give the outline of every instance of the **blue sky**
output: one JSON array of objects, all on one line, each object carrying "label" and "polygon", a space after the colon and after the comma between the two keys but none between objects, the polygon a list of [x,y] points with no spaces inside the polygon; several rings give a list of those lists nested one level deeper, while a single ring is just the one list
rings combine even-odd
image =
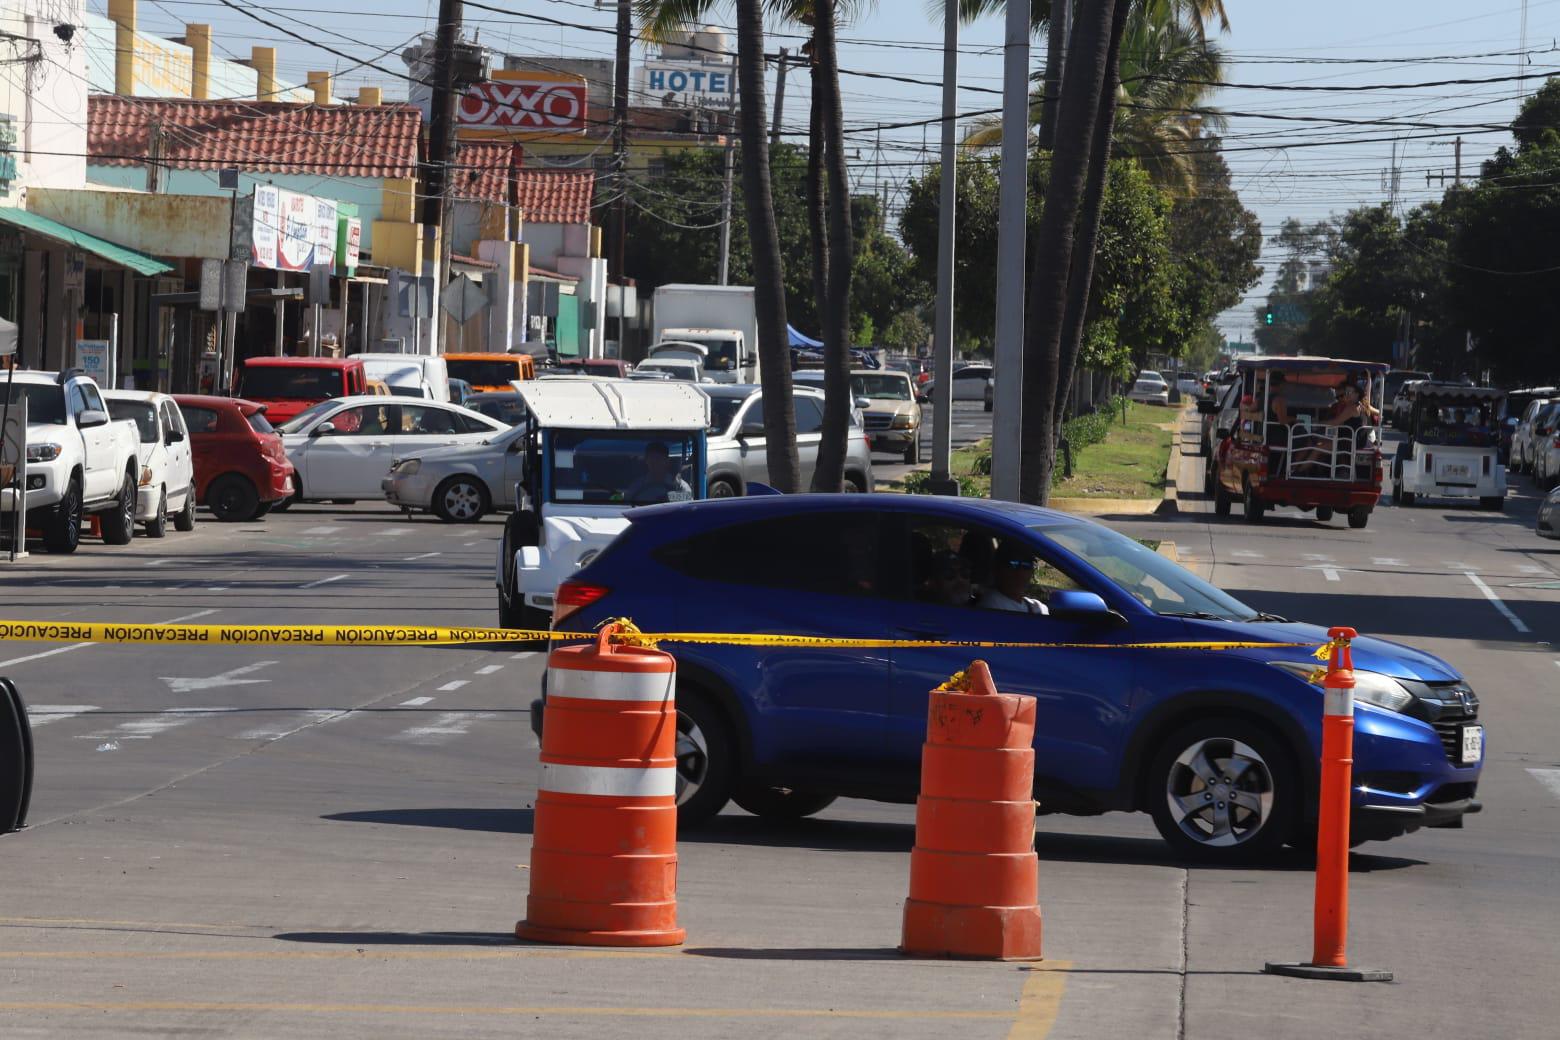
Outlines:
[{"label": "blue sky", "polygon": [[[1509,137],[1477,126],[1455,129],[1448,124],[1505,124],[1514,115],[1520,97],[1560,67],[1560,0],[1530,0],[1526,7],[1526,66],[1520,64],[1525,6],[1517,0],[1317,0],[1304,4],[1226,0],[1232,30],[1219,39],[1230,59],[1226,78],[1230,83],[1348,87],[1346,92],[1294,92],[1225,88],[1212,101],[1230,113],[1226,155],[1242,197],[1270,233],[1289,215],[1311,222],[1359,205],[1385,201],[1384,173],[1397,159],[1400,204],[1411,206],[1441,193],[1424,178],[1453,169],[1453,137],[1462,132],[1465,176]],[[892,206],[905,182],[936,157],[936,125],[879,131],[867,127],[936,118],[939,101],[941,27],[929,16],[927,0],[882,0],[842,33],[841,67],[865,73],[889,73],[922,82],[913,84],[846,74],[842,83],[847,124],[864,129],[853,137],[857,183],[886,193]],[[234,0],[261,17],[351,55],[401,71],[399,49],[433,24],[437,0],[381,0],[365,11],[357,0],[278,0],[264,7]],[[501,0],[509,15],[468,8],[466,20],[489,46],[514,53],[611,57],[613,5],[586,0]],[[217,46],[244,57],[254,42],[278,46],[282,74],[301,80],[308,69],[340,69],[350,62],[289,37],[212,0],[141,0],[141,21],[145,30],[177,36],[184,22],[212,23]],[[962,30],[960,110],[973,111],[997,106],[1001,76],[1001,19],[986,19]],[[805,128],[806,85],[793,76],[788,86],[785,123],[794,130]],[[1437,80],[1512,78],[1525,69],[1534,79],[1414,89],[1358,89]],[[376,82],[396,96],[406,84],[360,68],[341,77],[342,86]],[[1219,319],[1231,338],[1251,332],[1251,309],[1244,305]],[[1344,126],[1328,119],[1429,122],[1433,127]],[[798,44],[795,27],[777,27],[769,49]],[[712,22],[731,25],[730,4],[717,8]],[[578,24],[580,29],[546,25],[526,14]],[[1268,120],[1263,116],[1316,117],[1316,123]],[[1278,253],[1269,245],[1263,262],[1271,276]],[[87,0],[101,13],[106,0]]]}]

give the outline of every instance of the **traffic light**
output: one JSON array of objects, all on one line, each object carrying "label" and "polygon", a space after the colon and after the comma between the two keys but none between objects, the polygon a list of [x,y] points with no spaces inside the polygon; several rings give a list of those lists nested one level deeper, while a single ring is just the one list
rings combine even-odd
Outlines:
[{"label": "traffic light", "polygon": [[1272,310],[1267,310],[1264,314],[1264,325],[1271,326],[1275,324],[1275,316]]}]

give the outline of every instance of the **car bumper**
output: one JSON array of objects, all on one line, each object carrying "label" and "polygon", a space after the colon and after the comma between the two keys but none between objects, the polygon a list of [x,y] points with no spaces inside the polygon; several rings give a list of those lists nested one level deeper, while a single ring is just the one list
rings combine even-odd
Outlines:
[{"label": "car bumper", "polygon": [[915,429],[907,430],[893,430],[875,431],[868,434],[868,439],[873,450],[881,450],[902,449],[907,445],[915,442],[919,436],[919,430]]},{"label": "car bumper", "polygon": [[[1486,742],[1482,761],[1465,765],[1453,759],[1452,752],[1439,733],[1428,724],[1406,716],[1366,709],[1357,712],[1351,832],[1356,840],[1384,840],[1426,827],[1459,827],[1464,816],[1481,811],[1482,807],[1475,797],[1483,763],[1490,753]],[[1469,719],[1471,724],[1484,725],[1479,719]]]},{"label": "car bumper", "polygon": [[427,509],[431,507],[432,485],[431,478],[420,473],[409,477],[387,476],[381,480],[381,489],[387,502],[392,505],[406,508]]},{"label": "car bumper", "polygon": [[1536,523],[1536,532],[1541,536],[1553,539],[1560,539],[1560,504],[1552,504],[1547,501],[1540,507]]},{"label": "car bumper", "polygon": [[138,487],[135,514],[135,521],[140,522],[146,522],[156,519],[161,492],[161,486],[153,485]]},{"label": "car bumper", "polygon": [[292,496],[296,487],[294,479],[295,469],[289,464],[284,467],[270,466],[270,483],[268,489],[261,489],[261,501],[272,502],[283,500]]},{"label": "car bumper", "polygon": [[[31,463],[26,468],[26,485],[24,507],[29,513],[39,510],[51,508],[60,501],[65,475],[56,465]],[[0,508],[8,510],[14,509],[15,490],[7,487],[0,490]]]},{"label": "car bumper", "polygon": [[1373,484],[1340,485],[1319,483],[1301,480],[1264,480],[1256,485],[1257,497],[1265,503],[1310,508],[1321,506],[1344,510],[1360,507],[1374,508],[1380,497],[1380,488]]}]

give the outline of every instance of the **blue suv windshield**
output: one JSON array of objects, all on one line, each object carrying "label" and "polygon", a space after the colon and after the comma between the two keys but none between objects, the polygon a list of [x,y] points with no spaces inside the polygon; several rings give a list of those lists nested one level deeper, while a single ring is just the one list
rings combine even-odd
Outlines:
[{"label": "blue suv windshield", "polygon": [[1166,615],[1193,615],[1233,621],[1257,620],[1258,612],[1195,576],[1141,543],[1094,524],[1074,523],[1031,527],[1037,534],[1084,560],[1154,612]]}]

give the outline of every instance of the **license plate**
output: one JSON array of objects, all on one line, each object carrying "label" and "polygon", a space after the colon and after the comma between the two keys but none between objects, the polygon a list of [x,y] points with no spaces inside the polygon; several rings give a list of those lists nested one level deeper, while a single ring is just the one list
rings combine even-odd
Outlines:
[{"label": "license plate", "polygon": [[1465,465],[1450,465],[1443,467],[1442,471],[1445,476],[1465,478],[1469,475],[1470,471],[1469,467]]},{"label": "license plate", "polygon": [[1466,765],[1479,763],[1482,759],[1484,729],[1483,725],[1466,725],[1461,728],[1461,764]]}]

